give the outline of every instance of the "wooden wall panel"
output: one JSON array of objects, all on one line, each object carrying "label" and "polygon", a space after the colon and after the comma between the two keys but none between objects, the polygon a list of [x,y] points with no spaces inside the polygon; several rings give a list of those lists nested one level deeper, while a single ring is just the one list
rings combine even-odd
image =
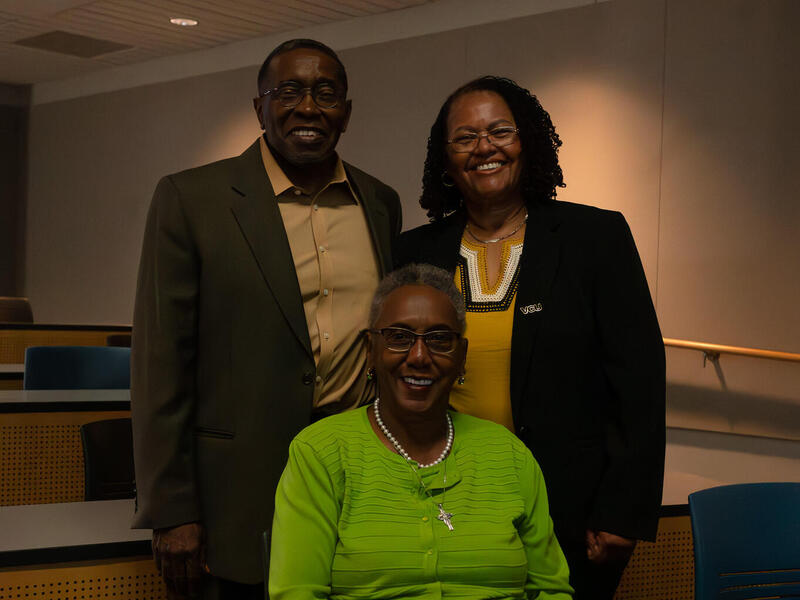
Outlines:
[{"label": "wooden wall panel", "polygon": [[694,600],[694,569],[693,546],[690,517],[685,515],[676,517],[664,517],[660,519],[656,542],[639,542],[633,555],[625,571],[615,596],[615,600],[651,600],[658,599],[681,600]]},{"label": "wooden wall panel", "polygon": [[34,598],[41,600],[96,600],[112,598],[119,600],[161,600],[167,598],[166,589],[156,570],[154,562],[151,557],[134,557],[129,559],[114,559],[103,561],[34,566],[10,569],[0,569],[0,600],[30,600]]},{"label": "wooden wall panel", "polygon": [[0,506],[83,501],[84,496],[84,475],[83,454],[79,429],[81,424],[104,419],[130,417],[130,411],[106,411],[100,412],[28,413],[0,413]]},{"label": "wooden wall panel", "polygon": [[72,345],[91,346],[105,346],[108,335],[121,333],[120,329],[94,329],[90,330],[70,329],[18,329],[0,329],[0,363],[20,364],[24,362],[25,348],[32,346]]}]

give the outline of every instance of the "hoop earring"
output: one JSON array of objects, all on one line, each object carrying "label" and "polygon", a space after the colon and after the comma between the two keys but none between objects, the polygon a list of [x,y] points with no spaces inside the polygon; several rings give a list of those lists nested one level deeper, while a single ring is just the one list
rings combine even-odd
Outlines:
[{"label": "hoop earring", "polygon": [[442,185],[443,185],[448,188],[451,188],[455,186],[455,183],[451,176],[445,171],[441,173],[441,179]]},{"label": "hoop earring", "polygon": [[464,385],[466,380],[464,374],[463,374],[459,376],[457,380],[458,385]]},{"label": "hoop earring", "polygon": [[374,367],[369,367],[367,371],[366,376],[367,381],[371,381],[374,379],[375,375],[375,371]]}]

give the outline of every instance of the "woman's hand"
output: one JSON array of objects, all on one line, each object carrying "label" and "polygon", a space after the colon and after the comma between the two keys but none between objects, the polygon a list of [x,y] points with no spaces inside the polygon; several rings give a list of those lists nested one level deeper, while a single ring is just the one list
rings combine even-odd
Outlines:
[{"label": "woman's hand", "polygon": [[636,546],[637,540],[621,536],[604,531],[598,531],[586,529],[586,542],[587,556],[590,561],[596,564],[621,563],[627,562]]},{"label": "woman's hand", "polygon": [[152,544],[154,557],[158,571],[165,581],[170,599],[193,598],[199,598],[201,593],[202,577],[205,566],[205,536],[203,526],[199,523],[188,523],[175,527],[154,530]]}]

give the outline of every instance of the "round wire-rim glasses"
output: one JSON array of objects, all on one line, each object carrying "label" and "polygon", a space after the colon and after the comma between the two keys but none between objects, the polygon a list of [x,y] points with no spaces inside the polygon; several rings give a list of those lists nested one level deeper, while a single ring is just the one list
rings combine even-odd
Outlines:
[{"label": "round wire-rim glasses", "polygon": [[427,331],[421,334],[408,329],[399,327],[386,327],[379,329],[368,329],[369,332],[382,335],[387,350],[395,352],[408,352],[415,345],[418,338],[422,338],[426,347],[431,353],[448,355],[453,353],[457,347],[457,342],[461,339],[461,335],[454,331],[447,329]]},{"label": "round wire-rim glasses", "polygon": [[292,108],[300,104],[306,95],[310,94],[312,99],[317,106],[321,108],[330,109],[337,107],[341,101],[341,95],[335,87],[327,83],[321,83],[314,86],[303,87],[292,85],[286,85],[262,91],[259,95],[261,97],[267,96],[278,101],[280,105],[288,108]]},{"label": "round wire-rim glasses", "polygon": [[478,132],[466,132],[458,135],[451,139],[446,140],[446,143],[452,147],[454,152],[461,153],[473,152],[477,147],[481,138],[486,137],[489,142],[496,147],[503,147],[511,144],[519,133],[519,129],[511,126],[504,126]]}]

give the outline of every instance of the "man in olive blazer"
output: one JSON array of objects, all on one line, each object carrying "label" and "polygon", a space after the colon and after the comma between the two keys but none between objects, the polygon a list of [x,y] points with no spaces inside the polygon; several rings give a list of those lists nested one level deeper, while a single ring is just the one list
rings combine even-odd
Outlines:
[{"label": "man in olive blazer", "polygon": [[[155,556],[173,593],[191,595],[199,593],[201,569],[220,579],[255,585],[263,580],[261,533],[271,527],[275,487],[285,465],[290,439],[310,422],[317,373],[295,263],[276,197],[262,159],[261,140],[257,140],[242,155],[164,177],[156,187],[145,230],[134,317],[132,371],[132,402],[137,488],[137,510],[134,527],[153,528]],[[258,81],[275,93],[287,78],[292,86],[298,83],[299,103],[293,107],[262,92],[254,103],[270,148],[292,183],[307,179],[337,159],[333,149],[349,118],[350,101],[329,108],[319,80],[328,85],[333,78],[346,93],[345,71],[331,50],[310,40],[297,40],[280,45],[265,62]],[[380,181],[345,163],[347,182],[364,214],[380,276],[391,267],[391,246],[401,227],[398,195]],[[278,63],[290,75],[273,82]],[[182,536],[158,537],[161,532],[183,531]]]}]

